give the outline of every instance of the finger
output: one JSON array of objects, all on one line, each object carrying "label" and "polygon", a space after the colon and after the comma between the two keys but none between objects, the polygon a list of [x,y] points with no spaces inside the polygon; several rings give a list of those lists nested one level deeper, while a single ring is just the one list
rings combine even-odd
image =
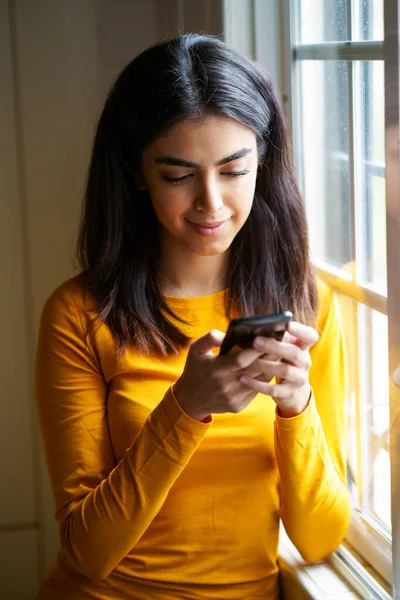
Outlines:
[{"label": "finger", "polygon": [[249,376],[250,378],[268,382],[273,378],[275,373],[269,371],[272,371],[270,363],[276,364],[281,361],[278,356],[271,354],[262,354],[260,358],[256,359],[253,363],[243,370],[242,376]]},{"label": "finger", "polygon": [[[246,369],[249,373],[253,372],[259,374],[262,372],[264,365],[265,362],[278,362],[281,360],[280,357],[274,354],[265,354],[263,353],[255,359],[253,363]],[[258,362],[261,361],[263,362]]]},{"label": "finger", "polygon": [[262,382],[249,378],[242,377],[240,380],[242,384],[256,392],[269,396],[273,398],[287,399],[292,397],[295,391],[292,385],[287,383],[288,384],[270,383]]},{"label": "finger", "polygon": [[251,379],[262,382],[269,383],[272,381],[273,377],[274,376],[270,376],[267,374],[262,374],[255,377],[252,377],[250,376]]},{"label": "finger", "polygon": [[279,361],[268,361],[261,359],[254,362],[248,370],[250,370],[266,376],[270,380],[273,376],[288,382],[301,384],[305,383],[305,377],[304,370],[301,370],[291,364]]},{"label": "finger", "polygon": [[272,373],[269,377],[269,375],[265,370],[261,370],[261,368],[256,369],[251,365],[247,368],[242,370],[241,376],[248,377],[254,379],[258,379],[261,381],[268,381],[273,377]]},{"label": "finger", "polygon": [[294,343],[296,342],[296,338],[287,331],[286,331],[281,341],[288,343]]},{"label": "finger", "polygon": [[232,370],[242,370],[247,368],[265,353],[252,347],[250,347],[233,354],[228,354],[227,356],[223,356],[219,357],[220,362],[225,364],[227,369]]},{"label": "finger", "polygon": [[308,351],[302,349],[297,345],[278,341],[273,338],[269,338],[257,337],[254,343],[258,349],[259,347],[263,346],[264,352],[273,353],[279,356],[281,360],[291,363],[299,368],[309,369],[311,365],[311,359]]},{"label": "finger", "polygon": [[297,340],[295,343],[304,350],[312,347],[319,339],[319,335],[317,331],[313,328],[309,326],[296,322],[291,321],[288,325],[288,333],[292,336]]},{"label": "finger", "polygon": [[270,354],[266,353],[261,355],[261,359],[267,361],[271,361],[275,362],[280,360],[280,358],[278,355],[274,354]]},{"label": "finger", "polygon": [[202,336],[196,340],[191,344],[189,352],[196,355],[202,355],[211,353],[212,349],[216,347],[220,347],[225,336],[223,332],[215,329]]},{"label": "finger", "polygon": [[267,381],[271,380],[274,376],[274,365],[279,363],[275,361],[267,361],[260,359],[254,361],[250,366],[242,370],[241,376],[248,377],[253,379],[257,379],[261,381]]}]

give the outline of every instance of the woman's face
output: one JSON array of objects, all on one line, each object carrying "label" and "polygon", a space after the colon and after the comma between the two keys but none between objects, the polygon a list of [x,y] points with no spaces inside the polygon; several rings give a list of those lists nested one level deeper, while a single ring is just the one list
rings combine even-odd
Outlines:
[{"label": "woman's face", "polygon": [[204,256],[211,256],[226,252],[247,218],[252,207],[256,181],[258,160],[255,134],[249,129],[230,118],[210,116],[203,120],[195,121],[184,121],[174,126],[150,145],[143,153],[142,162],[143,185],[148,189],[156,215],[162,227],[162,247],[179,252],[188,252]]}]

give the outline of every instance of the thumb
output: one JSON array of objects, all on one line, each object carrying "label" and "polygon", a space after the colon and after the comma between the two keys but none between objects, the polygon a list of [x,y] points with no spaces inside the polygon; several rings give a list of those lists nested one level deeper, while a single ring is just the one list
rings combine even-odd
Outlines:
[{"label": "thumb", "polygon": [[212,349],[216,347],[220,347],[225,336],[224,332],[214,329],[199,338],[194,342],[192,344],[190,348],[190,353],[198,355],[202,355],[211,353]]}]

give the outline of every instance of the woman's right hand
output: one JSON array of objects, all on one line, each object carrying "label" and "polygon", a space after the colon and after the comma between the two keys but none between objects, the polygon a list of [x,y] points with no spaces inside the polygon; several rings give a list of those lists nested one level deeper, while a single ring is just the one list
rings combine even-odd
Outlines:
[{"label": "woman's right hand", "polygon": [[235,354],[224,356],[217,356],[212,353],[212,348],[221,347],[225,334],[217,330],[213,330],[192,343],[190,347],[183,373],[174,385],[174,394],[183,411],[196,420],[201,421],[211,414],[237,413],[243,410],[253,399],[258,394],[240,382],[240,378],[248,367],[264,353],[253,348],[245,349]]}]

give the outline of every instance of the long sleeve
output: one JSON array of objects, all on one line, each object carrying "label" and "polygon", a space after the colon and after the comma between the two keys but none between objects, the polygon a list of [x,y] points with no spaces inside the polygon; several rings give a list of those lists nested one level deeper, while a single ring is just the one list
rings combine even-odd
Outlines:
[{"label": "long sleeve", "polygon": [[350,499],[346,484],[346,391],[345,361],[342,334],[335,301],[332,293],[324,284],[319,284],[320,304],[317,327],[321,337],[311,352],[312,364],[310,372],[310,381],[313,392],[309,405],[303,413],[295,417],[286,419],[276,416],[275,429],[275,448],[281,483],[281,514],[286,531],[304,558],[311,562],[322,559],[336,548],[343,538],[350,519]]},{"label": "long sleeve", "polygon": [[107,423],[107,387],[98,358],[90,343],[90,336],[86,337],[81,315],[69,296],[60,287],[48,300],[42,312],[37,349],[35,373],[35,394],[45,454],[56,506],[56,517],[59,523],[62,546],[74,568],[91,579],[104,579],[130,551],[141,537],[161,508],[172,486],[187,464],[203,438],[209,425],[196,422],[183,412],[169,390],[152,412],[119,464],[115,464]]}]

